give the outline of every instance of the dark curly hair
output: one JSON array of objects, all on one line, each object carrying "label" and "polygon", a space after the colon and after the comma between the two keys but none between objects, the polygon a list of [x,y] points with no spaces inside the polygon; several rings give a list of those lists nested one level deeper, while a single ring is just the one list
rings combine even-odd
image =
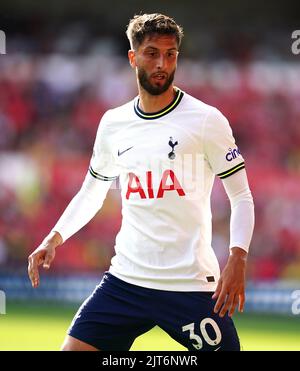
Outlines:
[{"label": "dark curly hair", "polygon": [[182,27],[175,22],[173,18],[159,13],[154,13],[152,14],[147,14],[135,15],[130,21],[128,25],[126,33],[130,43],[132,49],[137,49],[141,45],[144,40],[146,36],[154,34],[169,35],[175,35],[177,42],[179,48],[183,37],[183,31]]}]

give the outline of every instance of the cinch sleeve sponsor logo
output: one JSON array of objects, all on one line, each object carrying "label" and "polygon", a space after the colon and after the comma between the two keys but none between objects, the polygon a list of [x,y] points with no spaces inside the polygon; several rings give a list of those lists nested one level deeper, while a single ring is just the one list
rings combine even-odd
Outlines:
[{"label": "cinch sleeve sponsor logo", "polygon": [[241,155],[241,153],[238,147],[235,149],[233,149],[229,148],[228,152],[225,157],[227,161],[231,161],[235,159],[236,158]]}]

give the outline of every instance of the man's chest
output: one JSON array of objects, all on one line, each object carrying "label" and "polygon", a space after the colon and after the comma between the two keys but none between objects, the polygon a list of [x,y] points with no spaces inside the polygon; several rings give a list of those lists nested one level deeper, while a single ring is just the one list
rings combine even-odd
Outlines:
[{"label": "man's chest", "polygon": [[201,130],[197,130],[197,125],[190,122],[188,124],[181,121],[179,122],[152,122],[140,125],[136,124],[129,125],[125,128],[119,131],[113,136],[112,144],[116,163],[123,172],[133,172],[145,171],[153,169],[176,167],[184,162],[195,160],[197,156],[203,153]]}]

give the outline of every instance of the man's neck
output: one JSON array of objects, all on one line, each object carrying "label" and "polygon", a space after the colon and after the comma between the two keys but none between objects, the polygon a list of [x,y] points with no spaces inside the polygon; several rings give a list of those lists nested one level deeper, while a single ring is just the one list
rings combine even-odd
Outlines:
[{"label": "man's neck", "polygon": [[143,88],[139,87],[139,107],[143,112],[148,113],[157,112],[163,109],[171,103],[174,99],[176,92],[173,86],[170,86],[168,90],[165,92],[159,95],[155,96],[150,94],[146,91]]}]

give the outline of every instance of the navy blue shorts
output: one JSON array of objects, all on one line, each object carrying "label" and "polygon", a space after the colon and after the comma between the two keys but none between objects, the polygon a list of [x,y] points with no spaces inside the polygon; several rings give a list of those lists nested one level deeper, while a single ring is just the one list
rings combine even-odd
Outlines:
[{"label": "navy blue shorts", "polygon": [[136,338],[157,325],[178,342],[189,350],[214,351],[240,351],[240,345],[236,330],[232,320],[227,314],[222,318],[213,312],[215,301],[211,297],[213,292],[179,292],[151,289],[138,286],[127,283],[106,272],[102,280],[88,299],[82,304],[74,318],[69,330],[69,335],[93,346],[100,350],[109,351],[122,351],[129,350]]}]

